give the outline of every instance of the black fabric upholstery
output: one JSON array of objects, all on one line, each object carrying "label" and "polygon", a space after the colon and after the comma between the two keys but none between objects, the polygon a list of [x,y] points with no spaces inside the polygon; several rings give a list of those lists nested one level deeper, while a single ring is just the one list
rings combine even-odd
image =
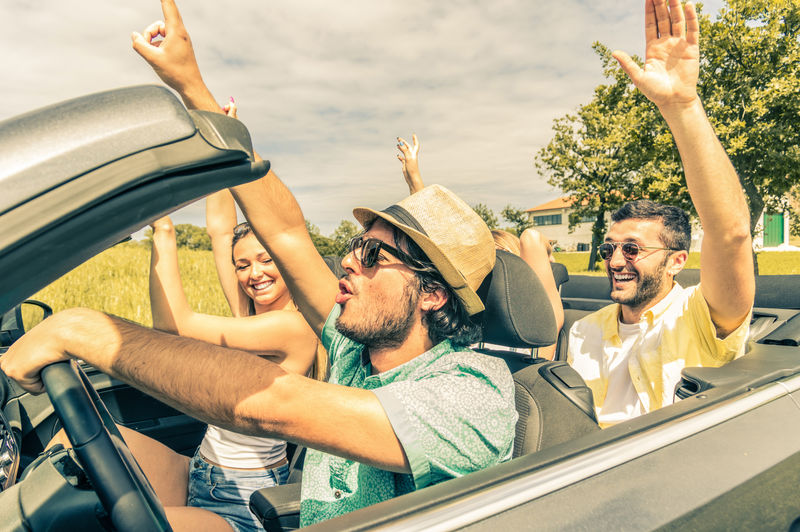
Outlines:
[{"label": "black fabric upholstery", "polygon": [[556,342],[556,327],[554,315],[548,298],[540,281],[533,271],[520,257],[499,249],[496,254],[497,259],[493,270],[485,280],[477,292],[486,307],[484,312],[479,315],[483,330],[483,341],[505,346],[522,348],[547,346]]},{"label": "black fabric upholstery", "polygon": [[584,409],[568,398],[568,393],[581,388],[582,379],[575,373],[580,384],[576,386],[570,382],[549,381],[542,375],[554,365],[560,365],[573,372],[572,368],[561,363],[546,361],[539,359],[540,363],[532,365],[513,374],[515,386],[515,402],[519,417],[516,427],[513,457],[517,457],[542,450],[599,430],[597,423],[585,413]]},{"label": "black fabric upholstery", "polygon": [[756,290],[755,307],[789,309],[800,309],[800,298],[796,297],[797,291],[800,286],[800,275],[760,275],[756,277]]},{"label": "black fabric upholstery", "polygon": [[569,280],[569,276],[568,271],[565,265],[558,263],[551,262],[550,264],[553,275],[557,289],[561,290],[561,286]]},{"label": "black fabric upholstery", "polygon": [[253,493],[250,498],[250,509],[258,518],[267,532],[280,532],[284,530],[293,530],[299,528],[299,522],[301,491],[301,483],[291,483],[268,488],[264,488]]},{"label": "black fabric upholstery", "polygon": [[290,472],[286,483],[300,483],[302,478],[303,465],[306,452],[306,448],[303,446],[297,446],[292,456],[290,464]]},{"label": "black fabric upholstery", "polygon": [[569,330],[576,321],[592,313],[593,311],[570,309],[564,308],[564,323],[562,329],[559,334],[559,339],[555,356],[555,360],[560,361],[567,361],[567,346]]},{"label": "black fabric upholstery", "polygon": [[331,271],[335,274],[337,278],[343,277],[346,273],[341,265],[341,257],[333,255],[327,255],[322,258]]}]

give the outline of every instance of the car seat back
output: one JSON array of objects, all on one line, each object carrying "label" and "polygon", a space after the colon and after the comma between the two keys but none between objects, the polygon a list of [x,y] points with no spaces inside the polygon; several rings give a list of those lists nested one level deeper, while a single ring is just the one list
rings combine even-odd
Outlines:
[{"label": "car seat back", "polygon": [[542,450],[593,432],[600,430],[596,418],[592,393],[578,373],[570,366],[564,362],[540,360],[513,374],[515,386],[515,402],[519,417],[516,427],[513,456],[517,457]]},{"label": "car seat back", "polygon": [[[514,457],[543,449],[599,429],[594,417],[594,407],[591,392],[577,373],[563,362],[553,362],[532,356],[529,352],[518,352],[507,349],[496,349],[483,347],[475,351],[504,359],[513,375],[515,386],[515,401],[519,417],[516,428]],[[486,287],[478,291],[486,305],[484,320],[484,340],[495,344],[517,348],[539,347],[555,343],[555,323],[550,303],[543,287],[531,268],[520,257],[498,250],[496,265]]]}]

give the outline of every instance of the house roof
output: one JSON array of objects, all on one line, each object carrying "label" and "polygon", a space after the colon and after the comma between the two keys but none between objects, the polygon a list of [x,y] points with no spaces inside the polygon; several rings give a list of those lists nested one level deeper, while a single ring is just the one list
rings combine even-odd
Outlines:
[{"label": "house roof", "polygon": [[561,197],[531,208],[526,210],[525,212],[534,212],[557,209],[571,207],[575,201],[571,198],[565,195],[565,197]]}]

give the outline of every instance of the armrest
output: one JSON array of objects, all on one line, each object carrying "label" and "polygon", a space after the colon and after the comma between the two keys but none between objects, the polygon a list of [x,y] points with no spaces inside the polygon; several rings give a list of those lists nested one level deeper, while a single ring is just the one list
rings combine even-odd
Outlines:
[{"label": "armrest", "polygon": [[301,491],[301,483],[293,483],[267,488],[263,488],[253,493],[250,499],[250,509],[260,521],[266,530],[270,532],[276,531],[293,530],[299,528],[299,522]]}]

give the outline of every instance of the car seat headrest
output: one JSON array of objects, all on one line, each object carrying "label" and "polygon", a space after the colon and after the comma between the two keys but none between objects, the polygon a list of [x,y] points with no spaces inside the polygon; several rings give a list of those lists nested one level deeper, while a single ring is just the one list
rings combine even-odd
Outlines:
[{"label": "car seat headrest", "polygon": [[554,344],[557,338],[555,317],[549,300],[542,284],[532,269],[520,257],[502,250],[497,250],[495,266],[477,291],[485,306],[485,310],[477,316],[481,321],[483,332],[483,341],[510,347],[540,347]]},{"label": "car seat headrest", "polygon": [[338,279],[342,278],[346,273],[341,265],[341,257],[334,255],[327,255],[322,257],[326,264]]},{"label": "car seat headrest", "polygon": [[569,275],[566,266],[560,263],[551,262],[550,264],[557,289],[563,284],[569,280]]}]

